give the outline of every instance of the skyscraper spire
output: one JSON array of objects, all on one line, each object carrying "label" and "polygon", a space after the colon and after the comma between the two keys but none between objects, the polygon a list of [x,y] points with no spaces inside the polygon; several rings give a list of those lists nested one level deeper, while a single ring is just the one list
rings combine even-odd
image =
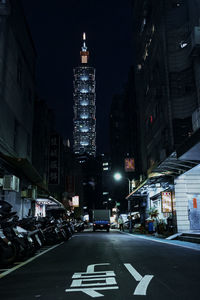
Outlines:
[{"label": "skyscraper spire", "polygon": [[86,34],[87,33],[83,32],[83,45],[80,52],[81,58],[81,63],[86,64],[88,63],[89,51],[87,51],[86,40]]},{"label": "skyscraper spire", "polygon": [[87,34],[83,33],[83,42],[80,53],[81,57],[81,65],[74,68],[74,91],[73,95],[74,101],[74,120],[73,118],[74,126],[74,130],[73,134],[74,138],[74,146],[73,144],[74,153],[79,156],[86,154],[92,156],[96,156],[96,116],[95,118],[96,111],[95,100],[96,102],[95,83],[95,69],[87,64],[88,60],[89,52],[87,51],[86,40],[86,35]]},{"label": "skyscraper spire", "polygon": [[86,39],[86,34],[84,31],[83,36],[83,42],[82,51],[86,51],[87,50],[86,41],[85,43]]}]

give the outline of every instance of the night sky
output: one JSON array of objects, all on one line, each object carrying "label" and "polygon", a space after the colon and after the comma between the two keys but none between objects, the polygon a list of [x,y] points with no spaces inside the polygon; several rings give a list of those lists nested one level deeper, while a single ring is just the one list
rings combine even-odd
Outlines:
[{"label": "night sky", "polygon": [[79,54],[82,43],[82,34],[85,30],[87,37],[86,43],[90,52],[89,65],[96,67],[96,104],[97,110],[96,114],[97,126],[97,153],[105,152],[109,150],[108,134],[109,130],[109,114],[111,101],[114,94],[122,92],[127,80],[128,75],[128,71],[132,63],[132,30],[131,7],[130,0],[22,0],[24,10],[36,49],[38,57],[37,62],[37,91],[40,98],[45,99],[49,107],[55,111],[57,131],[65,138],[69,138],[72,146],[73,120],[73,67],[80,65],[80,58]]}]

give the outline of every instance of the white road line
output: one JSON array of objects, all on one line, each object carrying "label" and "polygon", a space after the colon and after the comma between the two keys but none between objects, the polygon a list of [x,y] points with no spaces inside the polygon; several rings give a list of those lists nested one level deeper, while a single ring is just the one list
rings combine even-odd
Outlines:
[{"label": "white road line", "polygon": [[102,263],[98,264],[94,264],[88,265],[86,273],[91,273],[96,272],[94,270],[95,266],[110,265],[110,263]]},{"label": "white road line", "polygon": [[92,278],[111,277],[116,276],[114,272],[112,271],[98,271],[100,272],[86,273],[88,272],[84,273],[74,273],[74,276],[73,274],[72,279],[76,279],[80,278],[84,279],[94,277]]},{"label": "white road line", "polygon": [[119,289],[118,285],[117,287],[100,287],[90,288],[86,288],[78,289],[80,288],[74,289],[66,289],[65,292],[76,292],[80,291],[84,293],[85,293],[93,298],[100,297],[101,297],[105,296],[95,291],[100,290],[110,290]]},{"label": "white road line", "polygon": [[[87,287],[98,286],[113,285],[117,285],[116,281],[114,277],[107,277],[105,278],[95,278],[79,279],[74,279],[70,287]],[[95,283],[92,283],[93,281]],[[98,282],[101,281],[103,282]],[[83,283],[86,282],[88,283]],[[91,283],[89,283],[90,281]]]},{"label": "white road line", "polygon": [[8,270],[7,271],[0,274],[0,279],[4,277],[10,273],[23,266],[34,260],[38,257],[42,255],[55,248],[64,243],[63,241],[62,243],[55,245],[52,247],[33,257],[22,263]]},{"label": "white road line", "polygon": [[131,264],[124,264],[124,265],[130,273],[134,278],[136,281],[141,281],[143,277],[133,268]]}]

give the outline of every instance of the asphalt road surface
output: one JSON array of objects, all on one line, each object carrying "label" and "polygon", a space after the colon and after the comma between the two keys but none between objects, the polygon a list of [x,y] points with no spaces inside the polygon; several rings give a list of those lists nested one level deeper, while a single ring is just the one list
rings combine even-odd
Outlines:
[{"label": "asphalt road surface", "polygon": [[46,300],[59,300],[63,299],[78,300],[87,300],[96,298],[122,300],[136,299],[145,300],[149,299],[158,300],[186,300],[200,299],[200,251],[184,248],[177,246],[160,243],[140,238],[116,231],[108,232],[85,232],[76,234],[68,241],[43,254],[0,279],[0,300],[29,300],[33,299]]}]

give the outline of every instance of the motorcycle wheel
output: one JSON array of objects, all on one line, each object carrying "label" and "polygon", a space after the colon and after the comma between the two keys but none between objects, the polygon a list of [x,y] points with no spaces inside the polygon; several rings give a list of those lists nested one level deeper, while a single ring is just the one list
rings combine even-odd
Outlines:
[{"label": "motorcycle wheel", "polygon": [[3,266],[7,266],[11,264],[15,261],[17,255],[17,251],[15,246],[14,244],[10,245],[5,245],[1,244],[0,247],[0,265]]}]

